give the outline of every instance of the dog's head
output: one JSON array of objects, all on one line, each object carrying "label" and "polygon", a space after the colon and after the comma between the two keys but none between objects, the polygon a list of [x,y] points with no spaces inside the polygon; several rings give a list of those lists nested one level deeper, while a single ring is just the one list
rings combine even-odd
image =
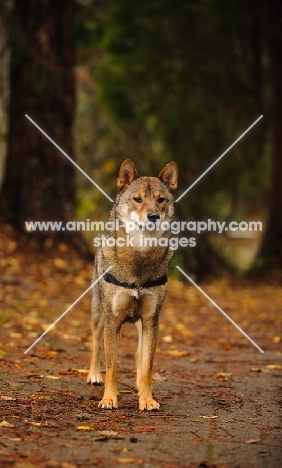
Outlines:
[{"label": "dog's head", "polygon": [[174,214],[173,191],[177,188],[178,170],[177,166],[175,162],[170,162],[163,168],[158,177],[139,177],[135,167],[132,161],[128,159],[121,164],[117,184],[119,191],[116,204],[116,213],[122,222],[134,222],[137,224],[155,223],[164,221],[171,222]]}]

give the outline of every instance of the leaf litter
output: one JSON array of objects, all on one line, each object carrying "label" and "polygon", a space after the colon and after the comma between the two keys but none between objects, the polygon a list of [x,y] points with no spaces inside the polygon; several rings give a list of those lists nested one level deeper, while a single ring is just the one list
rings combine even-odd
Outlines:
[{"label": "leaf litter", "polygon": [[[168,292],[160,322],[160,330],[153,376],[156,397],[161,404],[159,413],[140,412],[135,388],[134,357],[137,335],[135,328],[127,325],[121,335],[119,361],[120,409],[104,412],[97,408],[103,389],[86,386],[85,379],[89,363],[90,345],[90,297],[85,296],[27,355],[23,354],[44,328],[58,318],[67,307],[76,300],[91,282],[93,266],[91,262],[84,261],[68,246],[59,249],[51,243],[40,249],[22,239],[18,234],[4,227],[0,232],[0,262],[4,270],[0,275],[1,326],[0,361],[0,401],[2,418],[0,437],[8,433],[12,443],[21,440],[20,449],[6,448],[0,456],[0,464],[11,460],[20,463],[26,452],[31,465],[47,468],[46,447],[51,436],[54,467],[64,457],[64,462],[83,467],[93,466],[93,459],[78,462],[70,453],[80,453],[80,445],[91,447],[90,440],[101,444],[101,453],[95,445],[96,466],[115,466],[119,463],[151,464],[158,467],[173,466],[182,466],[193,452],[198,464],[228,464],[228,450],[225,461],[213,459],[208,462],[200,458],[199,444],[208,444],[207,430],[212,431],[210,437],[215,447],[223,441],[227,448],[231,439],[235,451],[240,452],[245,444],[250,451],[263,444],[274,460],[279,455],[281,425],[274,411],[280,401],[277,391],[281,367],[281,322],[282,288],[275,279],[271,282],[240,280],[227,277],[206,282],[204,289],[266,352],[263,358],[193,287],[170,276],[168,284]],[[129,438],[138,435],[138,443],[134,444],[134,453],[116,458],[115,447],[125,453],[133,448]],[[252,412],[253,402],[260,402],[262,409]],[[267,434],[263,440],[260,433],[263,424]],[[67,447],[71,444],[73,448],[63,450],[60,443]],[[122,441],[119,447],[114,445],[119,437]],[[256,460],[257,452],[252,451],[252,459]],[[13,251],[8,247],[13,242]],[[36,447],[35,453],[29,447]]]}]

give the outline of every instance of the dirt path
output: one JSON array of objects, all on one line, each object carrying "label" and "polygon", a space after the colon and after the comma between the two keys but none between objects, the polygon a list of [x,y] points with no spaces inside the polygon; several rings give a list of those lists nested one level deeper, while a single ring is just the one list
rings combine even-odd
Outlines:
[{"label": "dirt path", "polygon": [[254,347],[192,287],[171,278],[169,290],[160,326],[160,333],[154,369],[154,397],[162,404],[159,412],[140,412],[134,384],[135,374],[133,357],[136,345],[136,328],[129,324],[123,328],[119,356],[119,409],[111,411],[99,410],[97,405],[103,391],[101,387],[91,387],[85,384],[90,348],[89,315],[89,296],[71,311],[28,354],[23,353],[31,344],[89,285],[92,267],[72,255],[62,246],[46,258],[46,254],[24,254],[6,240],[7,249],[2,255],[0,264],[5,267],[5,277],[1,276],[0,445],[0,466],[21,468],[130,467],[140,466],[161,468],[192,467],[227,467],[282,468],[281,405],[282,400],[281,319],[282,293],[280,287],[274,284],[253,284],[226,279],[207,283],[201,286],[265,351],[263,355]]}]

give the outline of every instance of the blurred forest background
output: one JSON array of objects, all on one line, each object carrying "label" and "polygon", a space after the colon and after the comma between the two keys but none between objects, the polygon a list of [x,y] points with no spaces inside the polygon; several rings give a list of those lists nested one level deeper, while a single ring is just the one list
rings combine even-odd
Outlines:
[{"label": "blurred forest background", "polygon": [[[59,152],[26,118],[26,113],[114,199],[119,164],[126,158],[132,159],[141,175],[156,175],[169,160],[176,161],[180,169],[178,196],[237,138],[263,113],[264,117],[176,206],[177,220],[262,220],[264,233],[252,232],[214,234],[208,233],[197,235],[197,247],[177,250],[174,261],[199,277],[233,270],[274,269],[281,272],[282,260],[282,6],[281,0],[173,0],[130,1],[122,0],[1,0],[0,65],[1,112],[0,133],[0,213],[4,220],[23,232],[26,220],[107,220],[111,203],[80,173]],[[45,245],[63,233],[54,233],[30,233]],[[89,246],[95,233],[86,233]],[[70,233],[71,241],[80,234]]]}]

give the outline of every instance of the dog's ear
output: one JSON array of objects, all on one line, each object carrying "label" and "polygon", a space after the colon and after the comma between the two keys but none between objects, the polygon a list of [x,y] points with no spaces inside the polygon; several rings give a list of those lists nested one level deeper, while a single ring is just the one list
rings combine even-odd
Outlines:
[{"label": "dog's ear", "polygon": [[134,164],[133,163],[130,159],[126,159],[121,165],[119,173],[119,176],[117,180],[117,185],[120,191],[124,189],[132,183],[134,179],[138,177],[138,174]]},{"label": "dog's ear", "polygon": [[177,164],[173,161],[169,163],[162,169],[162,170],[159,175],[159,179],[165,184],[168,189],[172,191],[176,189],[177,188],[178,174],[178,169]]}]

